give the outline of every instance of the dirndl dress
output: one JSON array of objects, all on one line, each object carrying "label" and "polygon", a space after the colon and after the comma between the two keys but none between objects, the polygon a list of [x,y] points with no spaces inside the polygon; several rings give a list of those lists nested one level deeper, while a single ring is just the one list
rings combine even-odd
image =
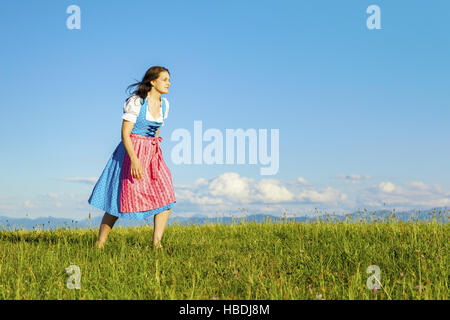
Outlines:
[{"label": "dirndl dress", "polygon": [[[136,179],[131,176],[131,161],[122,141],[116,147],[94,187],[88,202],[89,204],[114,216],[121,218],[137,220],[147,219],[174,206],[176,202],[171,173],[163,158],[160,144],[164,138],[155,136],[158,129],[164,123],[146,120],[147,104],[147,99],[143,100],[140,111],[130,135],[131,141],[137,156],[140,161],[143,170],[141,179]],[[162,115],[165,115],[166,101],[162,98]]]}]

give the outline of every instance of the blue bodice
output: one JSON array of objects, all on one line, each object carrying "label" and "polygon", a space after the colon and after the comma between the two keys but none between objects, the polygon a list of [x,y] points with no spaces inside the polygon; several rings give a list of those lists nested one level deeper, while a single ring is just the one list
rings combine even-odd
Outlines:
[{"label": "blue bodice", "polygon": [[[135,124],[131,132],[132,134],[136,134],[141,135],[148,137],[155,137],[157,130],[165,123],[161,122],[150,121],[146,119],[147,105],[148,107],[147,101],[147,97],[141,104],[140,112]],[[165,99],[162,99],[162,109],[163,121],[164,121],[164,117],[166,108]]]}]

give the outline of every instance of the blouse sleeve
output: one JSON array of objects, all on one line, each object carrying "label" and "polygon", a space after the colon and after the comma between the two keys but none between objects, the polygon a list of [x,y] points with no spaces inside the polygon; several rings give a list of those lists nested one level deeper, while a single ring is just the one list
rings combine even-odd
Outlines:
[{"label": "blouse sleeve", "polygon": [[166,97],[165,99],[164,97],[164,99],[166,103],[166,108],[164,118],[165,120],[168,116],[169,108],[169,102]]},{"label": "blouse sleeve", "polygon": [[137,117],[139,116],[141,104],[139,97],[140,96],[131,96],[125,103],[123,108],[123,112],[122,119],[125,120],[135,123],[136,123]]}]

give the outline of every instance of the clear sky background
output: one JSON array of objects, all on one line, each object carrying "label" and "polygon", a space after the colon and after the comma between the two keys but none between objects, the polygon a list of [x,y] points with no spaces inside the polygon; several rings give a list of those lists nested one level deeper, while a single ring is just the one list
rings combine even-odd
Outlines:
[{"label": "clear sky background", "polygon": [[[2,123],[0,127],[0,215],[18,217],[54,216],[80,219],[104,213],[86,203],[95,183],[120,140],[121,119],[127,86],[142,78],[149,66],[160,65],[170,70],[172,86],[166,97],[170,103],[170,112],[160,133],[164,158],[172,173],[177,203],[172,212],[177,215],[205,214],[211,216],[246,210],[250,213],[305,214],[320,210],[339,213],[362,209],[377,210],[381,208],[414,209],[450,206],[450,22],[450,2],[359,0],[335,1],[235,1],[55,1],[2,1],[0,10],[1,68],[0,84]],[[260,176],[261,164],[229,165],[175,165],[171,160],[171,150],[178,143],[171,140],[171,132],[184,127],[192,133],[195,120],[202,120],[203,130],[216,127],[225,135],[225,129],[279,129],[279,170],[275,176]],[[74,3],[81,8],[81,30],[68,30],[66,8]],[[377,4],[381,10],[381,30],[369,30],[366,25],[368,5]]]}]

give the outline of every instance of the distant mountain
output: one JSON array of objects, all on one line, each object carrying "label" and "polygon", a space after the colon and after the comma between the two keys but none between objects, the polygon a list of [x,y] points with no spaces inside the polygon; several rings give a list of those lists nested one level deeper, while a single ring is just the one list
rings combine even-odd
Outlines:
[{"label": "distant mountain", "polygon": [[[69,228],[73,229],[80,228],[99,228],[101,222],[102,216],[93,217],[77,221],[73,219],[64,218],[44,217],[34,219],[28,218],[15,218],[0,216],[0,230],[12,230],[16,229],[35,230],[49,230],[59,228]],[[270,219],[271,223],[276,223],[283,220],[283,216],[279,215],[253,214],[253,215],[234,217],[229,216],[212,218],[202,215],[196,215],[189,217],[183,217],[174,215],[170,217],[168,224],[178,224],[185,225],[196,224],[201,225],[207,223],[217,223],[226,225],[234,223],[240,223],[241,219],[246,221],[259,223],[266,222]],[[389,213],[389,210],[384,210],[373,212],[361,210],[347,215],[315,215],[295,217],[290,216],[285,219],[291,221],[295,221],[299,223],[316,221],[320,219],[321,221],[332,220],[341,221],[345,219],[348,221],[357,221],[362,219],[367,221],[371,221],[375,219],[382,220],[386,220]],[[447,224],[450,212],[450,207],[443,207],[426,210],[412,210],[404,212],[395,212],[396,217],[402,221],[415,220],[425,221],[434,219],[433,210],[436,214],[436,219]],[[136,220],[118,219],[114,227],[120,226],[125,227],[146,225],[147,223],[142,220]],[[153,218],[150,223],[153,225]]]},{"label": "distant mountain", "polygon": [[[91,219],[87,218],[79,221],[73,219],[49,217],[42,217],[34,219],[28,218],[16,218],[0,216],[0,229],[5,230],[23,229],[32,231],[37,229],[44,230],[49,230],[59,228],[69,228],[73,229],[82,228],[99,228],[103,216],[92,217]],[[124,227],[145,225],[144,221],[120,219],[116,222],[115,226],[126,226]]]},{"label": "distant mountain", "polygon": [[437,207],[431,209],[421,210],[413,209],[408,211],[400,212],[392,212],[389,210],[379,210],[375,213],[368,211],[360,211],[359,214],[357,210],[347,217],[352,220],[365,219],[369,221],[376,219],[381,220],[387,220],[389,215],[393,216],[394,214],[396,219],[403,221],[412,221],[416,220],[423,221],[429,221],[435,218],[439,222],[443,222],[447,224],[450,213],[450,207]]},{"label": "distant mountain", "polygon": [[[350,214],[344,215],[328,215],[324,214],[294,217],[290,216],[285,218],[290,221],[295,221],[299,223],[306,222],[310,222],[319,220],[324,221],[328,220],[333,221],[341,221],[345,219],[348,221],[357,221],[362,220],[369,221],[377,219],[378,220],[388,220],[391,211],[384,210],[372,212],[368,211],[360,210],[360,212],[356,211]],[[404,212],[391,212],[392,217],[395,213],[395,218],[404,221],[415,221],[413,220],[425,221],[432,220],[434,216],[433,211],[435,212],[437,220],[441,222],[448,222],[450,211],[450,207],[443,207],[424,210],[412,210]],[[176,217],[179,221],[181,223],[185,225],[190,224],[201,224],[214,222],[218,222],[225,224],[238,223],[242,217],[233,218],[229,217],[208,218],[204,216],[198,215],[190,218],[184,218]],[[283,215],[278,216],[257,214],[247,216],[247,221],[253,221],[260,223],[265,221],[270,218],[272,222],[276,223],[283,220]]]}]

